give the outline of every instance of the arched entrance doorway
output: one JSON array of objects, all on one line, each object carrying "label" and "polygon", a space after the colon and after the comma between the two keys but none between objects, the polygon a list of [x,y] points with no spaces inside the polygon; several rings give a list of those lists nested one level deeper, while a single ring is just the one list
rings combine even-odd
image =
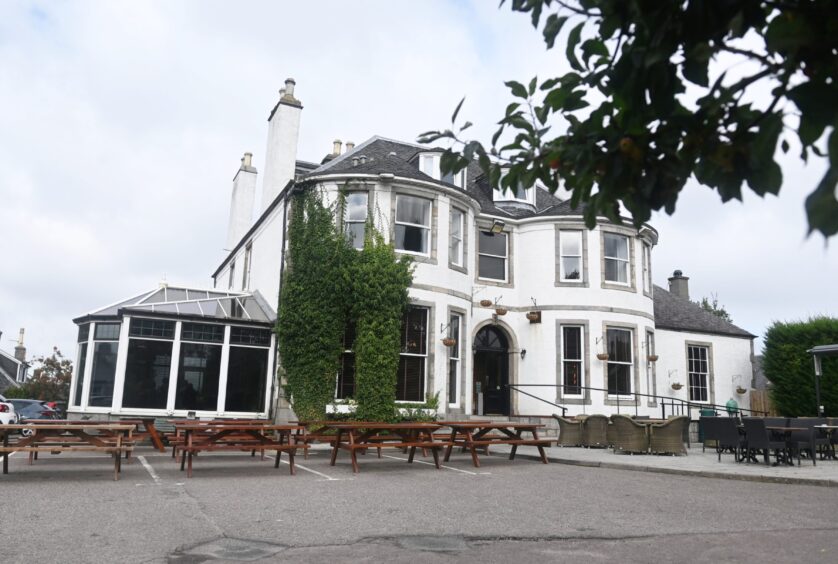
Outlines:
[{"label": "arched entrance doorway", "polygon": [[473,347],[474,354],[473,393],[474,414],[479,414],[479,399],[482,392],[483,404],[483,414],[504,415],[509,415],[510,411],[509,391],[507,387],[509,383],[509,340],[502,330],[494,326],[486,326],[479,330],[474,340]]}]

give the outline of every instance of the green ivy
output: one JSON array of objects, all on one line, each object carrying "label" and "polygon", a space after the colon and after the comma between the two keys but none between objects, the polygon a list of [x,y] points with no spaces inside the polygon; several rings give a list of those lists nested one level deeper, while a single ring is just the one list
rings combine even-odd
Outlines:
[{"label": "green ivy", "polygon": [[334,208],[327,208],[316,191],[307,190],[294,196],[288,232],[288,266],[282,282],[277,330],[280,356],[287,383],[285,389],[299,420],[318,420],[326,418],[326,406],[334,401],[335,381],[339,368],[345,327],[350,320],[356,324],[355,355],[355,419],[387,421],[396,419],[395,397],[400,348],[401,321],[408,304],[408,289],[413,280],[410,258],[396,256],[393,246],[387,243],[370,221],[367,225],[364,250],[356,251],[342,231],[338,213],[344,209],[345,199],[342,194]]},{"label": "green ivy", "polygon": [[[805,322],[775,322],[766,333],[763,355],[763,368],[766,376],[772,384],[771,397],[779,412],[786,416],[816,416],[816,401],[813,358],[807,351],[818,345],[838,343],[838,318],[817,317]],[[821,402],[827,414],[833,416],[838,415],[838,358],[824,358],[822,363],[823,375],[820,380]]]}]

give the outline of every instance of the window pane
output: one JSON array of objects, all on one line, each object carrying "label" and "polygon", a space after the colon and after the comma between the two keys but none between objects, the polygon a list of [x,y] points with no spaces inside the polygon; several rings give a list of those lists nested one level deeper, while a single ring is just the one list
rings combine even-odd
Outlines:
[{"label": "window pane", "polygon": [[365,231],[365,223],[357,222],[347,222],[344,227],[345,228],[345,232],[349,240],[351,246],[356,249],[363,249],[364,245]]},{"label": "window pane", "polygon": [[396,399],[400,401],[423,401],[424,379],[424,373],[425,357],[400,356],[400,360],[397,380]]},{"label": "window pane", "polygon": [[428,229],[413,226],[399,225],[395,225],[395,249],[425,254],[428,254]]},{"label": "window pane", "polygon": [[427,309],[414,307],[409,309],[402,324],[402,352],[413,354],[426,354],[427,350]]},{"label": "window pane", "polygon": [[631,332],[627,330],[607,329],[607,342],[609,362],[632,362],[631,345]]},{"label": "window pane", "polygon": [[431,155],[421,156],[422,172],[427,175],[435,178],[436,174],[434,164],[435,158]]},{"label": "window pane", "polygon": [[580,264],[581,260],[579,257],[572,257],[570,258],[566,257],[562,259],[562,274],[564,280],[581,280]]},{"label": "window pane", "polygon": [[450,348],[450,352],[449,354],[451,358],[459,358],[460,342],[460,316],[455,314],[450,317],[449,335],[456,341],[456,345]]},{"label": "window pane", "polygon": [[481,231],[479,234],[479,252],[482,254],[490,254],[504,257],[507,256],[507,238],[506,234],[496,234]]},{"label": "window pane", "polygon": [[220,325],[191,323],[183,323],[181,339],[184,340],[222,343],[224,339],[224,326]]},{"label": "window pane", "polygon": [[234,347],[230,347],[229,353],[228,376],[226,395],[226,411],[253,412],[264,412],[264,407],[268,361],[268,349],[261,349]]},{"label": "window pane", "polygon": [[581,374],[582,363],[578,361],[563,361],[564,387],[564,393],[570,395],[581,395],[582,393],[581,383],[582,379]]},{"label": "window pane", "polygon": [[182,343],[180,351],[180,360],[178,370],[175,405],[176,409],[216,411],[221,359],[221,346],[204,344]]},{"label": "window pane", "polygon": [[605,277],[606,281],[623,283],[627,283],[628,281],[627,271],[628,263],[619,261],[614,259],[609,259],[605,258]]},{"label": "window pane", "polygon": [[447,173],[442,175],[441,181],[447,183],[452,184],[456,184],[454,175],[451,171]]},{"label": "window pane", "polygon": [[270,346],[271,331],[267,329],[250,328],[237,326],[231,326],[230,335],[230,344],[236,344],[262,346]]},{"label": "window pane", "polygon": [[396,221],[422,225],[430,227],[430,213],[431,201],[407,196],[397,196],[397,203]]},{"label": "window pane", "polygon": [[80,406],[83,388],[88,344],[86,342],[79,345],[77,378],[73,404],[75,406]]},{"label": "window pane", "polygon": [[136,318],[131,320],[129,332],[129,336],[159,338],[170,339],[174,339],[174,334],[175,322],[170,321],[154,320],[148,319]]},{"label": "window pane", "polygon": [[84,324],[79,326],[77,343],[87,342],[89,335],[90,324]]},{"label": "window pane", "polygon": [[453,358],[449,360],[448,381],[448,403],[455,404],[458,402],[457,389],[457,384],[459,376],[459,360]]},{"label": "window pane", "polygon": [[613,234],[604,234],[605,248],[605,256],[615,258],[619,258],[624,260],[628,260],[628,241],[627,237]]},{"label": "window pane", "polygon": [[88,406],[105,407],[111,407],[112,404],[118,342],[96,342],[94,348],[94,354],[90,389],[88,402]]},{"label": "window pane", "polygon": [[163,409],[167,408],[167,400],[172,348],[172,342],[135,339],[130,339],[127,356],[123,402],[123,407]]},{"label": "window pane", "polygon": [[451,233],[452,237],[461,238],[462,236],[462,225],[463,215],[460,211],[456,210],[452,210],[451,215]]},{"label": "window pane", "polygon": [[481,255],[479,257],[479,264],[478,275],[480,278],[484,278],[500,280],[506,280],[505,264],[505,260],[506,259]]},{"label": "window pane", "polygon": [[367,200],[368,196],[367,193],[361,192],[356,192],[346,195],[346,201],[347,219],[355,221],[366,221],[367,217]]},{"label": "window pane", "polygon": [[581,233],[572,231],[561,231],[560,235],[561,255],[572,255],[577,256],[581,255]]},{"label": "window pane", "polygon": [[449,251],[450,255],[450,259],[453,264],[458,265],[462,265],[462,258],[461,254],[462,250],[462,244],[461,240],[452,238]]},{"label": "window pane", "polygon": [[581,327],[563,327],[563,355],[565,359],[578,360],[582,360],[581,339]]},{"label": "window pane", "polygon": [[95,332],[94,339],[99,340],[119,340],[120,324],[118,323],[97,323],[95,327]]},{"label": "window pane", "polygon": [[629,395],[631,391],[630,365],[608,363],[608,393],[612,395]]},{"label": "window pane", "polygon": [[355,385],[355,358],[354,353],[348,352],[344,352],[341,358],[341,365],[339,370],[336,397],[339,399],[345,399],[354,397]]}]

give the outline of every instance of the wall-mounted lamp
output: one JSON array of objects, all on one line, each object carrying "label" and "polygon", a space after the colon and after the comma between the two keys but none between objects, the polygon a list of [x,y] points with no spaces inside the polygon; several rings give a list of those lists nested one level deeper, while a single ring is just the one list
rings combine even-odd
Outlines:
[{"label": "wall-mounted lamp", "polygon": [[494,234],[498,234],[502,233],[505,226],[505,222],[500,220],[494,220],[491,227],[490,231]]},{"label": "wall-mounted lamp", "polygon": [[526,349],[521,349],[520,353],[521,359],[521,360],[525,360],[524,359],[527,353]]}]

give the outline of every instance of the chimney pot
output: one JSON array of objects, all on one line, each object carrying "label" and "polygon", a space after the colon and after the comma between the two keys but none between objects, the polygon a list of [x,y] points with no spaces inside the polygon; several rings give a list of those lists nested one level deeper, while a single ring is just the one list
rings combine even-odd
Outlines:
[{"label": "chimney pot", "polygon": [[352,160],[352,165],[353,167],[358,166],[359,158],[357,157],[353,157]]},{"label": "chimney pot", "polygon": [[294,88],[296,83],[293,78],[287,78],[285,82],[285,96],[293,98],[294,96]]},{"label": "chimney pot", "polygon": [[672,277],[668,278],[670,292],[682,298],[689,300],[689,290],[688,285],[689,277],[683,276],[682,270],[675,270]]},{"label": "chimney pot", "polygon": [[14,350],[14,357],[21,362],[25,362],[26,356],[26,349],[24,345],[24,335],[25,331],[22,327],[19,332],[19,338],[16,346]]},{"label": "chimney pot", "polygon": [[353,150],[355,146],[355,143],[351,141],[347,141],[346,144],[346,152],[349,152]]},{"label": "chimney pot", "polygon": [[242,165],[245,167],[251,167],[252,159],[252,153],[248,152],[245,152],[243,157],[242,160]]},{"label": "chimney pot", "polygon": [[332,154],[336,156],[340,155],[341,153],[342,142],[338,139],[337,139],[333,141],[333,149]]},{"label": "chimney pot", "polygon": [[366,155],[360,155],[359,160],[360,160],[360,164],[366,164],[367,159]]}]

